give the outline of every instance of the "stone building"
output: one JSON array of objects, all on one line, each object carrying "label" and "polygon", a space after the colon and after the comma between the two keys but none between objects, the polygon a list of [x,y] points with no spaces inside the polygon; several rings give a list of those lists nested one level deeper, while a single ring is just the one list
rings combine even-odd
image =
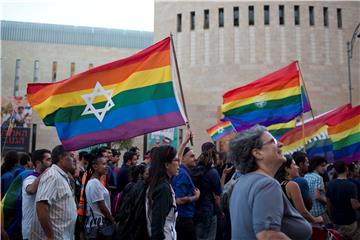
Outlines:
[{"label": "stone building", "polygon": [[[155,0],[155,12],[154,41],[159,40],[173,33],[184,93],[189,114],[190,125],[195,134],[195,150],[199,151],[201,143],[210,139],[205,130],[215,124],[220,117],[219,107],[222,103],[222,95],[229,90],[240,86],[287,65],[294,60],[298,60],[315,115],[325,112],[349,102],[346,42],[351,40],[352,35],[360,20],[360,1],[261,1],[179,0]],[[360,101],[360,39],[356,41],[353,51],[352,65],[353,105],[358,105]]]}]

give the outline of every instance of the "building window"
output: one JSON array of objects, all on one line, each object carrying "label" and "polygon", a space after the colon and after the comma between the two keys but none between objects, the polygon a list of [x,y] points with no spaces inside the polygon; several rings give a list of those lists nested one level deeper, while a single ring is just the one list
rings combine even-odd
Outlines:
[{"label": "building window", "polygon": [[269,5],[264,5],[264,25],[269,25],[270,23],[270,18]]},{"label": "building window", "polygon": [[295,5],[294,8],[294,24],[296,25],[300,25],[300,10],[299,5]]},{"label": "building window", "polygon": [[339,29],[343,28],[342,27],[342,9],[338,8],[337,11],[337,24]]},{"label": "building window", "polygon": [[210,22],[209,15],[209,10],[207,9],[205,10],[204,11],[204,29],[209,29],[210,25],[209,20]]},{"label": "building window", "polygon": [[20,59],[16,59],[15,73],[14,86],[14,90],[13,94],[14,96],[18,96],[19,90],[20,70],[20,64],[21,60]]},{"label": "building window", "polygon": [[35,60],[34,63],[34,74],[33,81],[34,83],[39,82],[39,60]]},{"label": "building window", "polygon": [[195,29],[195,13],[193,10],[190,14],[190,29],[193,30]]},{"label": "building window", "polygon": [[284,25],[285,23],[285,12],[284,5],[279,5],[279,23],[280,25]]},{"label": "building window", "polygon": [[53,61],[52,66],[52,82],[56,82],[57,74],[57,62],[55,61]]},{"label": "building window", "polygon": [[71,63],[70,76],[73,76],[75,73],[75,63],[73,62]]},{"label": "building window", "polygon": [[177,32],[181,32],[182,30],[182,14],[177,14]]},{"label": "building window", "polygon": [[309,22],[310,26],[314,26],[315,24],[314,12],[314,8],[313,6],[309,6]]},{"label": "building window", "polygon": [[324,26],[327,27],[328,27],[328,8],[326,7],[324,7],[323,10]]},{"label": "building window", "polygon": [[255,21],[254,10],[254,6],[249,6],[248,9],[249,25],[254,25]]},{"label": "building window", "polygon": [[224,8],[219,8],[218,13],[219,14],[218,16],[219,20],[218,18],[219,22],[219,27],[224,27]]},{"label": "building window", "polygon": [[233,25],[235,26],[239,26],[239,7],[234,7],[233,10]]}]

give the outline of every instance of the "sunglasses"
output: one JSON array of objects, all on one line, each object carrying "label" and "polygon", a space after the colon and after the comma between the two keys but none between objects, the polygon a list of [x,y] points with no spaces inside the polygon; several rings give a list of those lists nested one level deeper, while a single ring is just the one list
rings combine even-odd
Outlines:
[{"label": "sunglasses", "polygon": [[270,144],[274,144],[277,145],[278,144],[278,140],[277,142],[276,138],[272,137],[272,139],[263,143],[262,146]]}]

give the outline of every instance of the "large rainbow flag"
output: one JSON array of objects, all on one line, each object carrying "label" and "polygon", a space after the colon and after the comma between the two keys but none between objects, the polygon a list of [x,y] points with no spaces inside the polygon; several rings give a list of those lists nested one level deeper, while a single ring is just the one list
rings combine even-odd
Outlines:
[{"label": "large rainbow flag", "polygon": [[236,131],[232,125],[231,122],[227,121],[222,121],[224,122],[220,122],[214,126],[208,129],[207,128],[207,132],[212,139],[213,141],[217,141],[227,135]]},{"label": "large rainbow flag", "polygon": [[278,123],[286,123],[305,112],[310,111],[310,105],[305,94],[297,62],[293,62],[287,66],[246,85],[232,90],[223,95],[222,113],[224,114],[224,119],[232,122],[237,131],[240,131],[256,124],[267,126]]},{"label": "large rainbow flag", "polygon": [[355,160],[360,160],[360,105],[355,107],[340,115],[336,116],[337,119],[332,119],[335,120],[335,125],[333,122],[329,122],[329,125],[333,125],[329,127],[328,132],[333,144],[334,160],[343,160],[349,163]]},{"label": "large rainbow flag", "polygon": [[288,132],[279,139],[283,144],[282,151],[283,149],[284,154],[291,154],[297,151],[304,150],[304,145],[309,156],[312,157],[317,155],[326,157],[330,161],[334,161],[334,155],[332,149],[332,142],[328,135],[328,124],[331,119],[335,124],[334,118],[338,115],[346,112],[350,109],[352,105],[348,104],[343,106],[319,116],[313,120],[311,120],[305,123],[304,126],[299,126],[295,128]]},{"label": "large rainbow flag", "polygon": [[122,140],[159,130],[184,125],[186,121],[175,94],[171,75],[170,54],[170,38],[168,37],[130,57],[97,67],[73,76],[68,79],[54,83],[29,84],[27,90],[29,103],[41,118],[47,126],[55,126],[60,140],[67,150],[74,150],[97,144],[118,140]]}]

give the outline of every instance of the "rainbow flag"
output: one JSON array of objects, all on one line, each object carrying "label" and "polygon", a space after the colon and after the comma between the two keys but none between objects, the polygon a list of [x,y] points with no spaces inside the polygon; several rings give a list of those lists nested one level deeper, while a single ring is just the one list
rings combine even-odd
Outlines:
[{"label": "rainbow flag", "polygon": [[243,130],[257,124],[267,126],[278,123],[283,123],[288,122],[298,116],[310,109],[309,101],[302,93],[301,79],[298,67],[296,61],[279,70],[269,74],[259,79],[244,86],[231,90],[223,95],[222,113],[224,114],[224,119],[232,122],[237,131]]},{"label": "rainbow flag", "polygon": [[[360,160],[360,105],[354,108],[353,108],[342,114],[337,116],[338,123],[333,125],[329,127],[328,132],[333,144],[334,160],[343,160],[349,163],[355,160]],[[332,125],[331,121],[328,125]]]},{"label": "rainbow flag", "polygon": [[268,131],[277,139],[278,139],[286,133],[296,127],[296,124],[297,120],[295,119],[292,120],[286,123],[282,123],[271,125],[267,127]]},{"label": "rainbow flag", "polygon": [[170,38],[168,37],[130,57],[100,66],[79,74],[75,75],[68,79],[56,83],[28,84],[28,101],[47,126],[55,126],[60,140],[67,150],[74,150],[97,144],[118,140],[124,140],[147,133],[183,125],[186,121],[175,94],[171,75],[170,54]]},{"label": "rainbow flag", "polygon": [[208,129],[207,128],[207,132],[212,139],[213,141],[217,141],[227,135],[233,132],[237,132],[236,131],[232,125],[231,122],[227,121],[223,121]]},{"label": "rainbow flag", "polygon": [[332,150],[332,142],[328,135],[328,123],[334,119],[334,117],[351,109],[351,104],[346,104],[348,105],[343,106],[319,116],[313,120],[306,122],[304,126],[299,126],[295,128],[288,132],[278,140],[283,143],[282,151],[286,154],[291,154],[297,151],[304,150],[304,143],[306,148],[306,151],[310,157],[316,156],[317,155],[326,157],[329,161],[333,161],[334,157]]}]

